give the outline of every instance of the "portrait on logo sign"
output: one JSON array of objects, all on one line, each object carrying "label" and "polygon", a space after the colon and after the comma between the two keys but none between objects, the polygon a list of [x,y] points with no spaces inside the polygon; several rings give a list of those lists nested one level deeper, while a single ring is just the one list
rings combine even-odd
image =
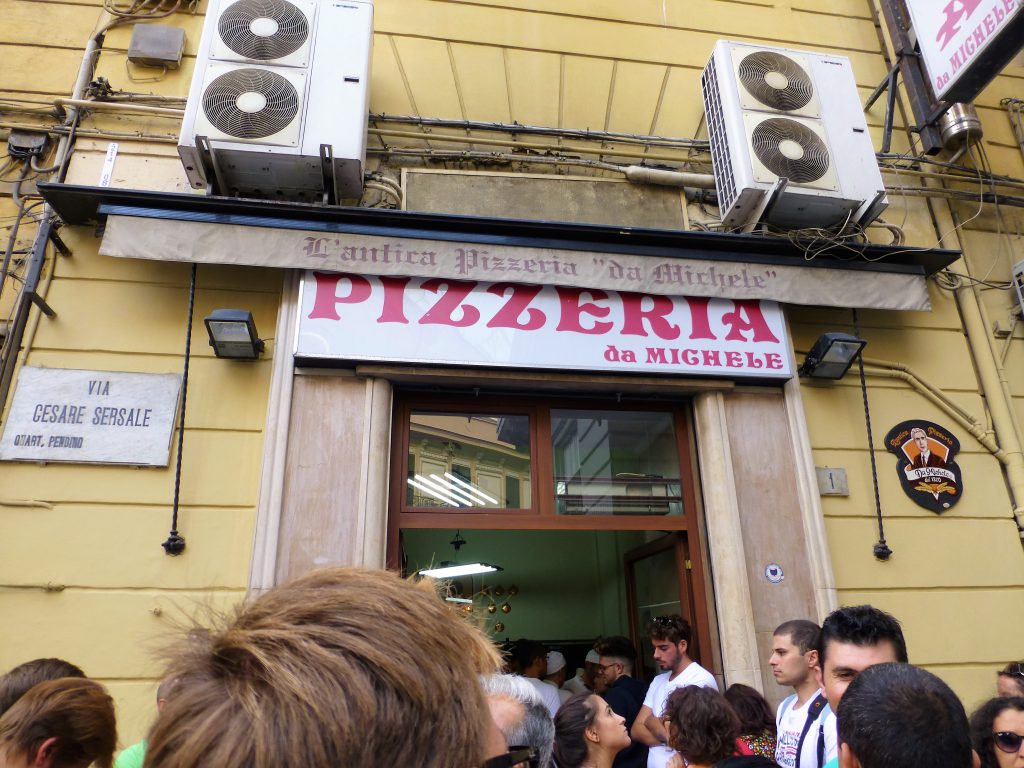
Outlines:
[{"label": "portrait on logo sign", "polygon": [[897,456],[897,472],[905,493],[916,503],[937,513],[941,513],[955,505],[962,496],[963,485],[961,471],[954,458],[959,449],[959,441],[945,428],[927,421],[909,420],[895,426],[886,437],[886,449]]}]

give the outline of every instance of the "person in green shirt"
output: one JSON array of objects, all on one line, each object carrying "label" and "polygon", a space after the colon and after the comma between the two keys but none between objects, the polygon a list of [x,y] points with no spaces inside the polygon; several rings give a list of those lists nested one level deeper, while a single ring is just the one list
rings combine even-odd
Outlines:
[{"label": "person in green shirt", "polygon": [[[144,761],[146,749],[146,741],[142,740],[126,748],[119,753],[114,764],[114,768],[142,768]],[[157,690],[157,707],[158,713],[163,709],[174,687],[176,680],[172,678],[161,682]]]}]

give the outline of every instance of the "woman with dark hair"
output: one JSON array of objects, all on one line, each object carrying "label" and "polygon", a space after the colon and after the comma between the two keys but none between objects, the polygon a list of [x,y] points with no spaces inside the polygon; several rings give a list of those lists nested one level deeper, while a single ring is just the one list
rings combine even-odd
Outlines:
[{"label": "woman with dark hair", "polygon": [[995,697],[983,704],[975,711],[970,720],[970,725],[972,744],[980,759],[981,768],[1024,768],[1024,697]]},{"label": "woman with dark hair", "polygon": [[631,741],[622,716],[616,714],[600,696],[589,692],[573,696],[560,707],[555,717],[554,761],[557,768],[610,768],[617,753],[630,745]]},{"label": "woman with dark hair", "polygon": [[696,686],[688,686],[675,690],[668,699],[663,719],[670,736],[668,744],[680,754],[671,767],[686,765],[690,768],[769,768],[777,764],[767,758],[757,755],[746,755],[736,756],[736,741],[740,734],[740,721],[724,696],[713,689]]},{"label": "woman with dark hair", "polygon": [[740,726],[740,735],[737,741],[737,749],[742,755],[758,755],[773,759],[776,745],[776,724],[774,715],[766,700],[756,689],[736,682],[726,690],[724,695],[738,717]]},{"label": "woman with dark hair", "polygon": [[36,684],[15,702],[0,719],[0,768],[84,768],[94,764],[102,768],[110,768],[116,743],[116,725],[113,701],[102,686],[94,681],[82,678],[63,678]]},{"label": "woman with dark hair", "polygon": [[997,675],[997,696],[1006,696],[1024,697],[1024,661],[1008,663]]}]

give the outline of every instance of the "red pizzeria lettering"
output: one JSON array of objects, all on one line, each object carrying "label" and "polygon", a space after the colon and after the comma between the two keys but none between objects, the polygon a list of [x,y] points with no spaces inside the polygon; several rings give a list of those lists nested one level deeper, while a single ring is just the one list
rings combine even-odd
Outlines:
[{"label": "red pizzeria lettering", "polygon": [[[438,300],[419,320],[419,324],[432,324],[449,325],[455,327],[465,327],[474,325],[480,318],[480,311],[474,306],[463,301],[470,295],[477,284],[473,282],[467,282],[442,279],[431,279],[422,283],[422,289],[436,293],[445,287]],[[459,319],[455,319],[455,312],[461,308],[463,313]]]},{"label": "red pizzeria lettering", "polygon": [[[329,273],[313,272],[316,288],[314,305],[309,315],[309,319],[321,319],[340,320],[340,316],[337,311],[337,303],[360,303],[368,299],[373,291],[367,279],[358,275],[342,273]],[[344,296],[337,296],[338,286],[342,280],[347,280],[350,286],[349,293]]]},{"label": "red pizzeria lettering", "polygon": [[647,347],[644,351],[646,356],[643,362],[652,365],[717,368],[764,369],[778,370],[782,368],[783,359],[779,354],[747,351],[741,352],[735,351],[702,350],[690,348],[660,347]]},{"label": "red pizzeria lettering", "polygon": [[964,16],[969,17],[982,0],[950,0],[943,10],[946,16],[945,20],[935,37],[936,41],[940,43],[940,50],[944,50],[953,37],[960,31],[960,23]]},{"label": "red pizzeria lettering", "polygon": [[604,291],[561,287],[557,287],[561,310],[559,322],[555,331],[567,331],[584,334],[594,334],[599,335],[609,332],[614,325],[610,322],[594,322],[592,326],[586,327],[582,326],[581,317],[585,314],[600,318],[607,317],[611,311],[609,307],[602,307],[593,302],[582,302],[582,295],[586,294],[596,301],[602,301],[607,300],[608,296]]},{"label": "red pizzeria lettering", "polygon": [[[730,329],[724,339],[732,341],[748,341],[744,333],[748,331],[753,331],[752,342],[759,342],[767,341],[779,343],[778,339],[771,331],[761,311],[759,302],[746,300],[734,302],[736,308],[734,312],[726,313],[723,317],[723,322],[729,325]],[[746,318],[742,317],[745,312]]]},{"label": "red pizzeria lettering", "polygon": [[[403,324],[435,325],[463,328],[483,323],[489,328],[529,332],[541,330],[595,336],[618,333],[624,336],[654,337],[667,342],[682,338],[694,341],[719,341],[760,344],[781,344],[779,338],[770,326],[759,301],[715,299],[717,310],[712,312],[709,298],[653,296],[628,292],[618,293],[562,286],[553,287],[559,302],[536,307],[544,287],[511,283],[480,284],[476,282],[435,278],[418,283],[410,277],[379,276],[380,288],[375,288],[368,278],[355,274],[312,272],[316,286],[308,319],[341,321],[340,307],[373,302],[377,324]],[[735,357],[742,353],[653,347],[648,348],[648,362],[657,363],[782,369],[781,356],[763,354],[751,359]],[[409,318],[410,309],[422,306],[422,293],[436,294],[436,300],[418,317]],[[622,312],[612,314],[617,303]],[[721,312],[722,304],[732,309]],[[492,297],[502,302],[496,307]],[[689,360],[692,352],[699,360]],[[411,301],[417,294],[421,301]]]},{"label": "red pizzeria lettering", "polygon": [[[487,327],[498,328],[509,328],[526,331],[536,330],[542,327],[546,321],[546,317],[542,311],[536,308],[530,308],[529,305],[541,291],[541,286],[537,286],[508,283],[496,283],[488,288],[487,292],[497,296],[502,297],[508,294],[508,299],[487,324]],[[526,322],[519,322],[524,310],[528,316]]]},{"label": "red pizzeria lettering", "polygon": [[396,323],[405,324],[409,323],[404,311],[404,301],[405,289],[410,279],[409,277],[380,277],[383,288],[383,305],[381,313],[377,321],[379,323]]},{"label": "red pizzeria lettering", "polygon": [[[622,301],[624,319],[621,333],[625,335],[648,336],[644,324],[645,319],[649,324],[654,335],[664,340],[674,340],[680,336],[680,330],[679,326],[667,320],[666,316],[672,313],[675,308],[673,301],[667,296],[650,296],[629,292],[621,292],[620,296]],[[650,301],[651,305],[647,310],[643,307],[645,299]]]}]

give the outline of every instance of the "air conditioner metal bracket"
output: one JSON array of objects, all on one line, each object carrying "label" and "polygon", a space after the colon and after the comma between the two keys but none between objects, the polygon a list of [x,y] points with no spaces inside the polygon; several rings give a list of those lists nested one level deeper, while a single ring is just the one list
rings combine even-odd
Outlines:
[{"label": "air conditioner metal bracket", "polygon": [[337,179],[334,170],[334,164],[333,149],[331,145],[327,144],[321,144],[319,149],[320,153],[322,177],[322,203],[326,205],[337,205],[339,198],[337,183]]},{"label": "air conditioner metal bracket", "polygon": [[208,194],[221,195],[227,195],[228,191],[221,168],[219,166],[219,159],[212,145],[206,136],[195,136],[195,145],[203,171],[208,183]]},{"label": "air conditioner metal bracket", "polygon": [[751,213],[750,217],[743,227],[741,231],[745,233],[751,233],[759,223],[763,216],[770,212],[772,208],[779,199],[789,183],[789,179],[784,177],[779,177],[768,192],[762,198],[758,205]]}]

